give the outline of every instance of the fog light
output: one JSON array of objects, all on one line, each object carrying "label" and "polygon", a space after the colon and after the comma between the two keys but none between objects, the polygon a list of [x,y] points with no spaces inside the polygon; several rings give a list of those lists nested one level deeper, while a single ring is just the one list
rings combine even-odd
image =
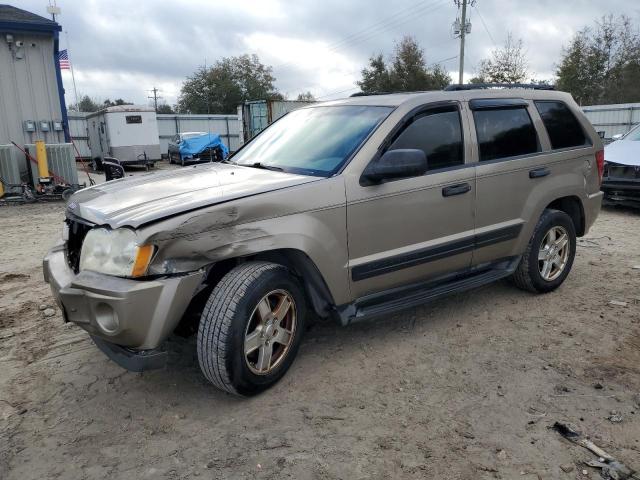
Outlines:
[{"label": "fog light", "polygon": [[103,303],[98,303],[95,307],[95,315],[96,321],[98,325],[105,333],[110,334],[114,334],[119,328],[119,322],[117,314],[110,305]]}]

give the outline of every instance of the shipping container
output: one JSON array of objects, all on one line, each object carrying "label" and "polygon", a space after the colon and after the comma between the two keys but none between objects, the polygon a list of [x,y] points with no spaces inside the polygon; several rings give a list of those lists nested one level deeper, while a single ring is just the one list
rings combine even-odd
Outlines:
[{"label": "shipping container", "polygon": [[249,140],[259,133],[270,124],[289,112],[313,103],[315,102],[291,100],[259,100],[255,101],[250,101],[238,106],[238,117],[241,130],[241,139],[245,142]]}]

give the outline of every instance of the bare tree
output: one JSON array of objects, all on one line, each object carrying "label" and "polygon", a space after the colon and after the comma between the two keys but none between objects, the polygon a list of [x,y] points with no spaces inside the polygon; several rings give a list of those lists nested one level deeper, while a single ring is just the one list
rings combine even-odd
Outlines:
[{"label": "bare tree", "polygon": [[315,96],[309,91],[305,91],[307,92],[303,92],[298,95],[296,100],[299,101],[303,101],[312,102],[316,101],[316,100]]},{"label": "bare tree", "polygon": [[529,66],[526,56],[526,52],[521,39],[515,40],[510,32],[503,47],[494,49],[491,53],[491,57],[487,59],[483,59],[479,64],[477,77],[473,78],[471,83],[519,83],[524,81],[529,75]]}]

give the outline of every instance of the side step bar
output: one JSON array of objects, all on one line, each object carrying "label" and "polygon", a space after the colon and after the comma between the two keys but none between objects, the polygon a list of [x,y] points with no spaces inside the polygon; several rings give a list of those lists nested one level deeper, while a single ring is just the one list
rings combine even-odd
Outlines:
[{"label": "side step bar", "polygon": [[339,314],[343,325],[357,322],[384,315],[388,315],[409,308],[424,304],[452,294],[473,289],[509,276],[514,272],[518,265],[521,257],[519,256],[504,260],[499,263],[479,269],[475,269],[436,281],[394,289],[360,298],[351,304],[339,309]]}]

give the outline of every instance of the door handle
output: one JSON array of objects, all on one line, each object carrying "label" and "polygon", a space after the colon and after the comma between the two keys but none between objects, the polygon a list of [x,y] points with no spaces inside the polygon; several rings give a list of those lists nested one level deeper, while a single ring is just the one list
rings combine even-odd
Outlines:
[{"label": "door handle", "polygon": [[442,193],[443,197],[447,197],[457,195],[463,194],[468,192],[471,190],[471,186],[467,183],[461,183],[463,184],[458,184],[450,186],[445,187],[442,189]]},{"label": "door handle", "polygon": [[550,174],[550,170],[548,168],[544,167],[540,168],[529,171],[529,178],[533,179],[538,178],[544,177]]}]

